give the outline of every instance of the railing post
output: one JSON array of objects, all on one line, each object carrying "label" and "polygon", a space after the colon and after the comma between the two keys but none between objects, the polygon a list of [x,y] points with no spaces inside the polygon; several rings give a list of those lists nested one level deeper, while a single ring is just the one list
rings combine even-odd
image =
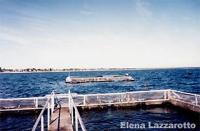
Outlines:
[{"label": "railing post", "polygon": [[38,98],[35,98],[35,108],[38,108]]},{"label": "railing post", "polygon": [[48,105],[50,105],[48,101],[48,104],[47,109],[48,107],[47,112],[47,127],[49,130],[50,120],[50,106]]},{"label": "railing post", "polygon": [[78,131],[78,118],[76,110],[75,111],[75,121],[76,131]]},{"label": "railing post", "polygon": [[85,107],[86,103],[86,96],[84,94],[83,104]]},{"label": "railing post", "polygon": [[74,124],[73,118],[74,120],[73,113],[74,113],[73,110],[73,105],[71,105],[71,100],[72,102],[71,97],[72,97],[70,93],[71,93],[69,89],[68,94],[68,103],[69,101],[68,105],[69,103],[68,107],[69,105],[69,109],[71,116],[71,121],[73,126]]},{"label": "railing post", "polygon": [[195,93],[195,104],[197,107],[198,104],[197,95]]},{"label": "railing post", "polygon": [[42,114],[41,119],[41,131],[44,131],[44,118]]},{"label": "railing post", "polygon": [[167,92],[168,100],[172,99],[171,98],[171,92],[170,88]]},{"label": "railing post", "polygon": [[99,103],[100,104],[101,104],[101,100],[97,94],[97,100]]},{"label": "railing post", "polygon": [[51,114],[53,114],[54,110],[54,96],[55,94],[53,90],[51,97]]},{"label": "railing post", "polygon": [[69,110],[71,113],[71,101],[70,90],[68,92],[68,102]]},{"label": "railing post", "polygon": [[122,104],[123,100],[123,94],[120,94],[120,101]]},{"label": "railing post", "polygon": [[164,98],[166,101],[167,97],[167,91],[164,91]]},{"label": "railing post", "polygon": [[71,113],[72,125],[74,125],[74,113],[73,108],[72,106]]},{"label": "railing post", "polygon": [[129,93],[126,93],[127,100],[128,104],[130,100],[130,96]]}]

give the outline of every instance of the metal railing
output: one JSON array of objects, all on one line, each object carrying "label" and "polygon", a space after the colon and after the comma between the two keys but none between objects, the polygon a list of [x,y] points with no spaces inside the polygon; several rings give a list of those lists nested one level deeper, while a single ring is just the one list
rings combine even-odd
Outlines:
[{"label": "metal railing", "polygon": [[[21,98],[0,98],[0,111],[10,111],[27,110],[34,110],[38,109],[42,110],[45,105],[48,98],[52,96],[50,95],[52,94],[41,97],[37,97]],[[68,107],[68,94],[56,94],[57,99],[61,101],[61,105],[64,107]]]},{"label": "metal railing", "polygon": [[30,110],[33,109],[42,109],[45,104],[45,103],[47,99],[47,97],[32,97],[28,98],[12,98],[0,99],[0,110],[6,109],[9,110],[16,110],[20,109],[19,110],[23,108],[24,109]]},{"label": "metal railing", "polygon": [[[169,90],[152,90],[148,91],[135,91],[131,92],[113,93],[93,94],[83,94],[85,95],[79,94],[73,94],[73,99],[76,106],[84,106],[103,105],[119,104],[128,103],[140,102],[149,101],[164,101],[168,99]],[[34,108],[32,109],[36,109],[38,108],[42,109],[45,104],[46,100],[51,96],[49,95],[45,96],[47,97],[38,97],[26,98],[6,99],[0,100],[0,108],[2,107],[6,107],[10,109],[11,109],[9,105],[15,105],[15,108],[12,108],[17,110],[23,107],[22,105],[24,105]],[[56,94],[57,98],[60,102],[63,108],[64,107],[68,107],[69,103],[68,105],[69,101],[68,94]],[[5,103],[4,105],[2,104]]]},{"label": "metal railing", "polygon": [[79,125],[80,123],[80,127],[82,131],[87,131],[82,120],[82,118],[81,118],[77,108],[75,104],[72,96],[70,92],[70,90],[68,94],[69,100],[69,110],[71,118],[72,125],[75,129],[75,131],[78,131],[79,129]]},{"label": "metal railing", "polygon": [[47,95],[44,97],[19,98],[0,99],[0,111],[13,110],[42,109],[31,131],[35,131],[38,127],[40,121],[40,125],[41,131],[44,131],[44,117],[46,109],[47,111],[47,128],[49,129],[51,117],[54,110],[55,104],[55,99],[56,99],[60,102],[60,106],[65,107],[69,107],[69,110],[72,124],[75,130],[76,131],[79,129],[86,131],[86,129],[83,122],[78,110],[77,107],[86,106],[99,106],[104,105],[106,106],[118,104],[134,103],[141,102],[163,102],[171,100],[179,101],[194,106],[198,107],[200,110],[200,95],[173,90],[168,89],[166,90],[158,90],[140,91],[126,92],[118,93],[114,93],[92,94],[77,94],[73,93],[73,94],[69,92],[68,94],[56,94],[53,92],[49,95]]},{"label": "metal railing", "polygon": [[196,94],[189,93],[173,90],[171,90],[170,97],[171,99],[183,102],[184,103],[190,104],[191,105],[200,106],[200,95]]},{"label": "metal railing", "polygon": [[51,117],[53,113],[54,109],[55,102],[54,101],[55,95],[54,90],[49,97],[48,95],[48,97],[46,103],[39,115],[32,129],[32,131],[35,131],[37,128],[39,124],[40,121],[41,123],[41,127],[40,125],[41,131],[44,131],[44,114],[46,109],[47,111],[47,128],[49,129]]},{"label": "metal railing", "polygon": [[[76,93],[70,94],[73,96],[73,100],[76,106],[91,106],[119,104],[130,103],[144,102],[153,101],[166,101],[170,99],[178,100],[187,103],[194,104],[192,105],[200,106],[200,95],[196,94],[182,92],[168,89],[169,90],[159,90],[139,91],[128,92],[116,93],[112,93],[92,94],[74,94]],[[47,100],[47,98],[51,97],[51,95],[48,95],[44,97],[19,98],[1,99],[0,100],[0,111],[13,110],[20,110],[39,109],[43,109],[44,106]],[[69,105],[69,94],[65,93],[67,94],[56,94],[57,99],[59,100],[62,107],[68,107]]]},{"label": "metal railing", "polygon": [[94,94],[78,95],[80,94],[74,95],[73,94],[74,98],[73,99],[76,106],[88,106],[105,105],[119,104],[132,103],[142,102],[155,101],[165,101],[169,100],[169,94],[170,90],[151,90],[147,91],[136,91],[132,92],[114,93]]},{"label": "metal railing", "polygon": [[77,108],[83,106],[83,107],[88,106],[99,106],[104,105],[106,106],[118,104],[134,103],[141,102],[163,102],[172,100],[179,101],[194,106],[200,109],[200,95],[173,90],[167,89],[169,90],[160,90],[138,91],[129,92],[115,93],[93,94],[83,94],[85,95],[72,93],[64,94],[56,94],[53,92],[49,95],[47,95],[44,97],[19,98],[1,99],[0,100],[0,111],[9,110],[17,110],[38,109],[42,109],[31,131],[35,131],[38,127],[40,121],[40,125],[41,131],[44,131],[44,118],[45,112],[47,109],[47,128],[49,129],[51,117],[54,110],[55,104],[55,99],[56,99],[60,102],[60,106],[65,107],[69,107],[69,110],[72,124],[75,130],[76,131],[79,129],[86,131],[84,124]]}]

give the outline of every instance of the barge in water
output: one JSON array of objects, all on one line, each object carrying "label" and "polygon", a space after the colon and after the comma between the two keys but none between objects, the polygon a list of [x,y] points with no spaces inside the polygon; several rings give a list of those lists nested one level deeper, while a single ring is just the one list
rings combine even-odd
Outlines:
[{"label": "barge in water", "polygon": [[89,77],[78,77],[72,76],[74,77],[68,76],[65,81],[67,83],[75,84],[78,83],[96,82],[107,82],[122,81],[134,81],[133,77],[132,77],[127,74],[125,75],[107,75],[103,76]]}]

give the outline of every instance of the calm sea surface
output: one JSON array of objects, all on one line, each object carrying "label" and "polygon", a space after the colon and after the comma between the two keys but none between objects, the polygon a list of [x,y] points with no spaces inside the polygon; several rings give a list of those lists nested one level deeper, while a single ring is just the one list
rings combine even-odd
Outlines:
[{"label": "calm sea surface", "polygon": [[[200,68],[196,68],[194,69],[167,69],[145,70],[112,71],[101,71],[79,72],[71,72],[71,76],[89,76],[108,75],[123,74],[127,73],[134,77],[135,81],[131,82],[92,83],[82,84],[68,85],[64,82],[65,78],[68,74],[67,72],[51,73],[38,73],[0,74],[0,98],[25,97],[39,96],[43,96],[52,92],[53,89],[57,93],[67,93],[69,89],[73,92],[78,93],[86,94],[87,93],[97,93],[120,92],[141,90],[160,89],[173,89],[188,92],[200,94]],[[196,130],[199,130],[200,117],[199,115],[195,115],[182,111],[168,107],[169,108],[161,108],[144,109],[116,109],[118,110],[110,109],[86,111],[81,113],[82,117],[87,129],[92,131],[95,130],[120,130],[120,122],[125,121],[132,123],[142,123],[147,124],[149,121],[154,122],[175,123],[179,123],[186,122],[195,123],[197,126]],[[0,130],[30,130],[37,116],[23,115],[10,115],[6,116],[0,116]]]}]

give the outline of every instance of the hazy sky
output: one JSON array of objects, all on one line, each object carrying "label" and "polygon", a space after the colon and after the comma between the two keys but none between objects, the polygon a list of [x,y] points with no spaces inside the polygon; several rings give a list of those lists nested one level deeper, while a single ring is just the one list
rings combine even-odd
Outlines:
[{"label": "hazy sky", "polygon": [[39,68],[50,67],[58,68],[69,67],[96,68],[94,67],[161,67],[200,66],[200,0],[0,0],[0,66],[6,68],[20,68],[35,67]]}]

